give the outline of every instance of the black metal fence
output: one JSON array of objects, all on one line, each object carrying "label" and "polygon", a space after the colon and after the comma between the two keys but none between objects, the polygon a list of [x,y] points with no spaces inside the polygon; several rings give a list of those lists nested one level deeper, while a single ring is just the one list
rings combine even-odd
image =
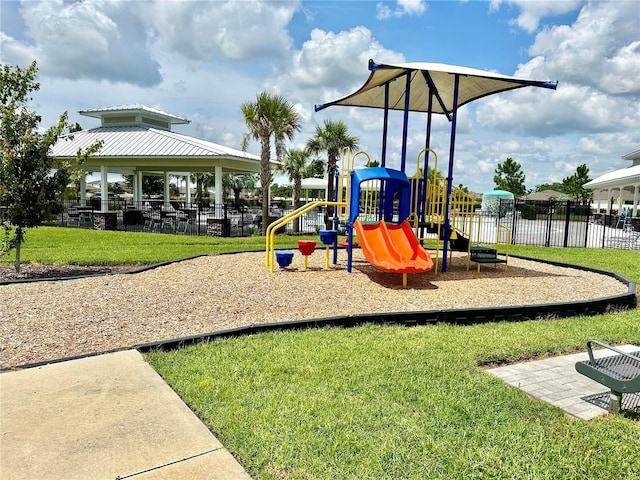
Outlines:
[{"label": "black metal fence", "polygon": [[[46,224],[56,226],[137,232],[170,233],[222,237],[236,237],[260,235],[262,224],[261,206],[235,208],[230,205],[196,204],[177,201],[149,200],[138,202],[116,199],[109,199],[104,209],[99,199],[88,199],[84,203],[76,200],[66,200],[63,205],[63,212]],[[640,219],[602,213],[593,213],[590,204],[564,201],[501,200],[498,215],[483,215],[479,240],[483,243],[495,243],[498,224],[510,228],[511,244],[553,247],[578,247],[640,249]],[[287,233],[315,234],[324,227],[325,208],[317,208],[299,218],[297,228],[290,221],[280,232]],[[269,223],[284,216],[293,210],[276,207],[269,211]],[[4,209],[0,208],[0,218]]]},{"label": "black metal fence", "polygon": [[[260,235],[262,226],[262,212],[260,206],[235,208],[230,205],[222,205],[187,203],[178,201],[146,200],[139,202],[121,199],[109,199],[105,209],[99,199],[88,199],[84,202],[73,200],[63,201],[63,212],[45,224],[55,226],[136,232],[169,233],[191,235],[225,237],[237,237]],[[301,233],[315,234],[320,229],[324,228],[324,209],[319,208],[307,213],[298,219],[297,229],[291,221],[282,231],[292,233],[296,230]],[[276,207],[269,210],[269,223],[284,216],[291,211]]]},{"label": "black metal fence", "polygon": [[575,247],[640,249],[640,218],[630,218],[620,215],[608,215],[604,213],[593,213],[590,202],[584,203],[569,201],[500,200],[500,217],[494,220],[509,227],[511,231],[511,244],[553,247]]}]

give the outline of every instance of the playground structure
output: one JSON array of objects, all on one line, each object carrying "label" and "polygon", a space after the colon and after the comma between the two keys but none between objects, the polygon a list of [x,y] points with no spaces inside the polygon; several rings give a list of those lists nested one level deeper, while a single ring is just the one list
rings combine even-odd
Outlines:
[{"label": "playground structure", "polygon": [[[335,206],[334,222],[341,221],[347,227],[348,271],[351,267],[353,230],[358,234],[368,260],[378,268],[403,274],[403,283],[406,283],[406,273],[414,273],[414,269],[431,270],[422,253],[422,241],[435,238],[437,242],[435,270],[438,271],[439,253],[442,248],[441,272],[446,272],[448,251],[467,251],[467,269],[472,261],[477,262],[479,271],[481,263],[506,263],[506,259],[497,259],[497,249],[472,243],[480,238],[481,217],[475,211],[475,202],[469,195],[453,186],[453,168],[458,108],[472,101],[492,94],[529,86],[557,89],[557,82],[527,80],[465,67],[430,63],[377,64],[369,60],[370,75],[364,85],[355,92],[332,102],[314,107],[316,111],[335,105],[377,108],[384,110],[381,166],[373,169],[354,169],[354,160],[361,152],[351,155],[343,151],[341,172],[336,175],[336,196],[333,202],[311,202],[271,225],[267,231],[267,246],[266,265],[274,270],[274,237],[276,229],[317,206]],[[427,113],[425,148],[419,153],[415,176],[406,177],[408,119],[410,111]],[[437,156],[430,146],[432,113],[444,114],[451,123],[448,170],[446,177],[439,177],[437,167]],[[403,126],[400,168],[396,170],[386,168],[386,158],[389,110],[403,111]],[[510,232],[506,226],[498,225],[496,243],[510,244]],[[434,155],[433,179],[426,179],[429,168],[429,152]],[[337,257],[337,241],[334,247],[334,264]],[[424,154],[424,166],[420,167],[420,158]],[[370,221],[378,226],[366,227]]]},{"label": "playground structure", "polygon": [[[362,155],[370,162],[368,154],[361,151],[352,155],[349,149],[343,149],[339,168],[336,177],[335,202],[318,201],[309,203],[272,223],[267,230],[267,248],[266,265],[273,273],[276,263],[284,268],[290,264],[290,256],[293,252],[275,252],[275,232],[316,207],[334,205],[334,225],[344,226],[347,232],[347,270],[351,272],[355,231],[366,259],[377,269],[403,275],[403,286],[407,286],[407,275],[438,269],[440,251],[448,244],[451,251],[461,251],[467,253],[467,270],[473,261],[478,265],[490,263],[504,263],[506,268],[508,256],[509,233],[507,226],[499,225],[495,248],[485,246],[480,243],[481,214],[475,211],[475,199],[457,187],[452,189],[451,227],[449,238],[444,238],[444,195],[447,189],[445,179],[437,174],[437,154],[428,148],[421,151],[417,160],[419,166],[422,155],[431,153],[434,157],[434,171],[432,179],[425,178],[418,165],[415,176],[409,177],[402,171],[381,167],[355,169],[355,159]],[[326,249],[325,269],[329,264],[329,248],[333,245],[334,255],[333,263],[337,264],[337,230],[320,230],[320,238]],[[305,269],[315,241],[299,241],[300,253],[305,256]],[[435,263],[423,245],[427,241],[435,252]],[[504,244],[505,254],[504,259],[497,257],[498,244]],[[287,261],[283,264],[277,257],[279,253]]]}]

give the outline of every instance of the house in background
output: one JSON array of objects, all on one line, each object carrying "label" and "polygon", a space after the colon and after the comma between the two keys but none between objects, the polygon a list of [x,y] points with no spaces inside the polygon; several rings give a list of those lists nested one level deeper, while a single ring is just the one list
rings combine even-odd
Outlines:
[{"label": "house in background", "polygon": [[544,201],[553,200],[567,200],[567,194],[553,190],[542,190],[544,191],[535,192],[530,194],[525,197],[526,200],[540,200]]},{"label": "house in background", "polygon": [[598,210],[604,209],[608,215],[613,210],[625,209],[629,211],[631,216],[640,216],[639,206],[640,186],[640,149],[623,156],[623,159],[631,161],[631,165],[625,168],[609,172],[583,185],[583,187],[594,190],[594,201]]}]

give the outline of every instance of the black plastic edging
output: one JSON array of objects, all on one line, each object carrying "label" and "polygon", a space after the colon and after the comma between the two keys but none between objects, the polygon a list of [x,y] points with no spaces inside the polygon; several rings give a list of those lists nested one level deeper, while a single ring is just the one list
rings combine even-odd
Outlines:
[{"label": "black plastic edging", "polygon": [[[168,351],[220,339],[252,335],[261,333],[329,327],[349,328],[369,324],[417,326],[438,323],[445,323],[457,325],[468,325],[493,322],[513,322],[552,318],[564,318],[576,316],[592,316],[620,310],[637,308],[636,284],[622,275],[598,269],[513,255],[513,257],[541,263],[593,272],[613,277],[628,287],[628,292],[595,299],[562,303],[537,304],[531,305],[420,311],[361,314],[243,326],[225,330],[147,343],[105,351],[17,366],[0,371],[28,368],[126,350],[133,348],[143,353],[155,350]],[[180,261],[196,258],[206,255],[198,255],[179,260],[143,267],[140,271],[148,270]],[[223,254],[233,254],[239,252],[224,252]]]},{"label": "black plastic edging", "polygon": [[252,325],[174,339],[137,345],[134,348],[143,353],[153,350],[170,350],[223,338],[228,338],[269,332],[328,327],[329,326],[347,328],[367,324],[398,325],[413,326],[437,323],[447,323],[457,325],[467,325],[494,322],[512,322],[551,318],[566,318],[576,316],[590,316],[608,313],[613,311],[637,308],[636,283],[619,274],[594,268],[573,265],[554,261],[541,260],[522,256],[512,255],[516,258],[597,273],[612,277],[628,286],[627,293],[619,294],[588,300],[558,303],[495,307],[490,309],[485,307],[479,308],[381,313],[341,316],[315,319]]},{"label": "black plastic edging", "polygon": [[56,277],[46,277],[30,278],[7,280],[0,280],[0,286],[5,285],[36,282],[54,282],[104,276],[121,275],[127,275],[140,273],[176,263],[206,256],[231,255],[241,253],[250,253],[261,252],[264,250],[246,250],[241,252],[236,251],[205,254],[199,254],[175,260],[171,260],[163,262],[141,266],[124,271],[112,272],[89,273],[83,275]]}]

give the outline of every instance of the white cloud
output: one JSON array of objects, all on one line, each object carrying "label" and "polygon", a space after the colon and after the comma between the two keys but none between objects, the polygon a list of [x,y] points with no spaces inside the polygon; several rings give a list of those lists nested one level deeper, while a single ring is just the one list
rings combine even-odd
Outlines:
[{"label": "white cloud", "polygon": [[377,13],[376,18],[380,20],[385,20],[392,17],[399,18],[406,15],[414,15],[421,16],[427,9],[427,3],[423,0],[397,0],[397,7],[392,11],[390,7],[383,2],[377,3],[376,8]]},{"label": "white cloud", "polygon": [[390,7],[386,5],[382,2],[379,2],[376,6],[377,14],[376,18],[380,20],[384,20],[389,18],[393,15],[392,14]]},{"label": "white cloud", "polygon": [[370,58],[385,62],[404,61],[403,55],[384,48],[372,35],[370,30],[359,25],[350,30],[337,33],[314,29],[300,50],[294,53],[288,65],[276,72],[266,82],[271,85],[277,85],[279,91],[296,96],[301,100],[308,100],[311,105],[335,99],[350,92],[363,84],[366,79],[366,68]]},{"label": "white cloud", "polygon": [[537,35],[534,43],[528,51],[533,58],[528,64],[519,67],[518,74],[536,74],[548,78],[556,78],[561,81],[590,86],[608,93],[640,93],[640,40],[638,32],[638,2],[596,2],[584,7],[573,25],[547,28]]},{"label": "white cloud", "polygon": [[[23,44],[23,54],[27,52],[37,61],[42,72],[52,76],[78,79],[89,78],[114,82],[125,82],[148,86],[156,84],[160,81],[159,64],[151,57],[145,44],[145,33],[136,19],[128,16],[123,10],[124,3],[118,2],[105,2],[90,0],[74,3],[66,3],[61,0],[24,2],[22,6],[22,13],[27,30],[26,34],[32,41],[31,45]],[[15,58],[21,62],[25,59]]]},{"label": "white cloud", "polygon": [[42,74],[75,79],[87,78],[149,86],[161,84],[161,67],[156,57],[163,54],[187,60],[192,67],[212,60],[257,61],[285,58],[293,43],[287,32],[287,27],[299,5],[299,1],[283,2],[256,1],[251,3],[230,1],[220,2],[169,1],[151,0],[143,2],[88,0],[70,3],[60,0],[24,1],[21,10],[30,44],[3,35],[2,55],[8,62],[22,64],[37,60]]},{"label": "white cloud", "polygon": [[191,60],[202,62],[214,55],[229,59],[241,61],[280,57],[292,47],[292,41],[287,32],[287,26],[300,5],[298,1],[281,2],[255,1],[249,3],[234,1],[197,2],[185,1],[155,1],[152,9],[148,8],[148,2],[134,2],[136,6],[134,10],[152,33],[154,40],[162,50],[179,54]]},{"label": "white cloud", "polygon": [[529,51],[534,57],[525,64],[519,65],[515,76],[540,80],[559,80],[559,86],[555,92],[529,88],[489,98],[478,105],[477,118],[480,125],[502,131],[527,135],[555,136],[578,131],[593,134],[611,133],[629,130],[636,131],[640,122],[639,96],[640,90],[640,40],[637,33],[638,18],[632,15],[638,8],[636,2],[597,2],[584,6],[574,24],[546,28],[537,36]]},{"label": "white cloud", "polygon": [[520,12],[517,18],[510,23],[528,32],[532,33],[538,29],[540,21],[544,17],[564,14],[574,10],[582,3],[582,0],[492,0],[490,6],[490,11],[497,11],[503,3],[516,6]]}]

